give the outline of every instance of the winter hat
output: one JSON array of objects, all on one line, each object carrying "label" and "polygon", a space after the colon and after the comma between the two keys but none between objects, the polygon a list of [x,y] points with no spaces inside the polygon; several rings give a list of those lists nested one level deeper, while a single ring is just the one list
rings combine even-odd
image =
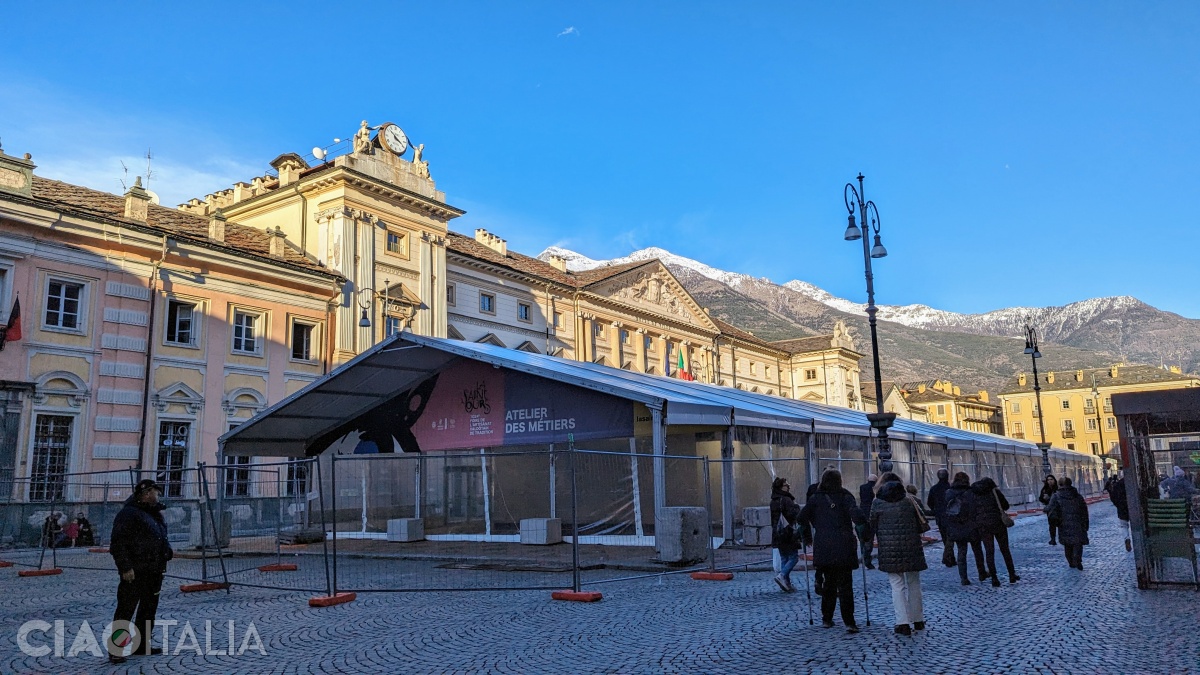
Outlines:
[{"label": "winter hat", "polygon": [[1185,475],[1185,473],[1179,466],[1175,466],[1173,470],[1174,477],[1181,477]]}]

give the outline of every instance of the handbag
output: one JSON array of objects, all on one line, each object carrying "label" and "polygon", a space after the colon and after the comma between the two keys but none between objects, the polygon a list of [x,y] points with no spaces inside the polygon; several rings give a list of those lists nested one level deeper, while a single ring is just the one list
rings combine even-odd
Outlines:
[{"label": "handbag", "polygon": [[1007,529],[1014,526],[1014,521],[1007,513],[1001,505],[997,491],[993,489],[993,496],[999,509],[1002,522]]},{"label": "handbag", "polygon": [[919,505],[915,499],[911,497],[907,498],[915,511],[919,525],[919,532],[924,533],[930,531],[931,527],[926,517],[923,513]]}]

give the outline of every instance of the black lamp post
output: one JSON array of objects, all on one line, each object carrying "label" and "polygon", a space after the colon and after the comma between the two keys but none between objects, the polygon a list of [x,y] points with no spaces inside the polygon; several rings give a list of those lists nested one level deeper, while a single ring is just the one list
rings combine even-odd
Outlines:
[{"label": "black lamp post", "polygon": [[[878,467],[881,473],[891,471],[893,466],[887,431],[896,419],[896,413],[885,413],[877,333],[877,309],[874,302],[873,277],[871,259],[886,257],[887,252],[880,240],[880,219],[875,203],[864,200],[865,190],[863,185],[864,177],[861,173],[857,176],[858,188],[852,183],[847,183],[844,189],[844,199],[849,215],[844,237],[848,242],[862,239],[868,304],[866,310],[869,320],[875,382],[877,411],[867,415],[871,425],[878,433]],[[862,223],[856,224],[855,212],[860,214]],[[874,235],[873,247],[869,241],[870,234]]]},{"label": "black lamp post", "polygon": [[1036,331],[1032,326],[1030,317],[1026,317],[1025,325],[1026,341],[1024,353],[1031,356],[1034,382],[1034,389],[1036,401],[1036,410],[1039,426],[1041,443],[1036,444],[1042,454],[1042,465],[1044,475],[1051,475],[1051,470],[1048,452],[1050,444],[1046,442],[1044,423],[1044,412],[1040,398],[1040,382],[1037,369],[1037,359],[1042,357],[1038,347],[1038,341]]},{"label": "black lamp post", "polygon": [[1092,373],[1092,393],[1096,415],[1097,429],[1099,433],[1100,443],[1100,455],[1102,459],[1105,477],[1107,480],[1108,468],[1108,450],[1105,444],[1103,429],[1103,422],[1101,412],[1101,398],[1097,385],[1095,373]]}]

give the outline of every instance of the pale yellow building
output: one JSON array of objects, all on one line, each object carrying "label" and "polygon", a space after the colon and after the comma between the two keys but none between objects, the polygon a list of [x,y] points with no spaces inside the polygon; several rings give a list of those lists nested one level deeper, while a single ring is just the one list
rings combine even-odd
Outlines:
[{"label": "pale yellow building", "polygon": [[[882,384],[884,403],[884,412],[894,413],[899,417],[924,422],[928,421],[926,411],[923,407],[909,404],[900,388],[894,381],[884,380]],[[877,411],[876,402],[875,381],[864,381],[861,386],[861,392],[865,407],[868,412]]]},{"label": "pale yellow building", "polygon": [[1116,364],[1108,368],[1039,372],[1042,408],[1039,412],[1036,402],[1032,374],[1019,373],[999,395],[1005,414],[1005,436],[1041,442],[1039,421],[1044,423],[1045,441],[1055,446],[1112,458],[1118,446],[1117,423],[1111,407],[1111,396],[1116,393],[1195,387],[1200,386],[1200,377],[1181,373],[1178,368],[1165,369],[1153,366]]},{"label": "pale yellow building", "polygon": [[1002,406],[992,402],[986,389],[973,394],[963,394],[960,387],[945,379],[934,380],[906,383],[901,386],[901,391],[908,405],[925,410],[926,420],[930,423],[967,430],[1002,435],[1004,430]]}]

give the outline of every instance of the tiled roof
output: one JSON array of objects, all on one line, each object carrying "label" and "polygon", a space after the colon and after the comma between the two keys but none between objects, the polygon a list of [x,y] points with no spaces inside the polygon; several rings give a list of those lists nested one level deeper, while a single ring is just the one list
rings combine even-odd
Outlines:
[{"label": "tiled roof", "polygon": [[[1152,383],[1177,383],[1183,386],[1187,383],[1200,381],[1200,376],[1174,373],[1151,365],[1118,365],[1116,378],[1112,377],[1110,368],[1102,368],[1082,369],[1082,380],[1076,380],[1077,370],[1053,371],[1054,382],[1048,382],[1049,372],[1039,372],[1040,388],[1043,392],[1082,389],[1091,390],[1093,376],[1097,387],[1103,387]],[[1032,374],[1027,374],[1026,385],[1020,386],[1018,378],[1013,378],[1000,393],[1001,395],[1034,391]]]},{"label": "tiled roof", "polygon": [[208,218],[153,204],[148,205],[147,223],[140,223],[125,217],[125,197],[41,177],[34,176],[32,186],[32,200],[53,209],[72,213],[85,217],[92,216],[140,227],[145,227],[235,253],[246,254],[275,263],[283,263],[296,268],[333,277],[339,276],[334,272],[317,264],[289,245],[285,247],[283,259],[270,256],[270,235],[264,230],[231,222],[225,224],[225,240],[223,245],[208,239]]},{"label": "tiled roof", "polygon": [[[861,397],[865,400],[875,401],[875,381],[860,381],[860,391]],[[885,399],[893,387],[898,387],[894,381],[885,380],[881,382]]]},{"label": "tiled roof", "polygon": [[791,353],[804,353],[832,349],[832,334],[822,335],[776,341],[769,343],[773,347]]},{"label": "tiled roof", "polygon": [[726,322],[714,317],[710,317],[722,334],[731,337],[747,342],[761,346],[782,351],[781,349],[774,344],[761,339],[746,331]]}]

